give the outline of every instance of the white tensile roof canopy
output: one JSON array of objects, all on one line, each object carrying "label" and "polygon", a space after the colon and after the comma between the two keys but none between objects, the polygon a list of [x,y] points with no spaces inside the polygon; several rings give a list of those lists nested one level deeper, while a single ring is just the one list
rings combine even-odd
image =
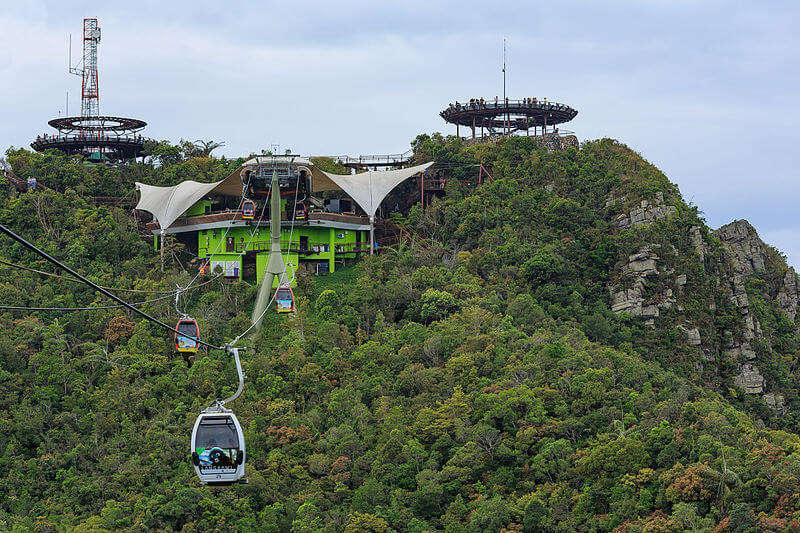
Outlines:
[{"label": "white tensile roof canopy", "polygon": [[[323,171],[317,168],[307,159],[297,160],[292,163],[312,167],[312,190],[316,192],[328,190],[343,190],[362,208],[372,221],[381,202],[400,183],[431,166],[432,162],[403,169],[384,171],[369,171],[357,174],[335,174]],[[136,208],[152,213],[162,229],[170,227],[182,214],[203,197],[213,193],[239,197],[242,193],[242,182],[238,170],[223,180],[211,183],[200,183],[193,181],[185,181],[170,187],[160,187],[137,182],[136,187],[140,194],[140,198]],[[257,161],[250,160],[245,165],[257,163]]]},{"label": "white tensile roof canopy", "polygon": [[424,171],[434,163],[431,162],[403,169],[384,171],[369,171],[357,174],[347,174],[343,175],[330,173],[316,169],[312,172],[316,175],[321,174],[331,182],[333,186],[320,184],[323,180],[315,180],[313,191],[332,190],[343,190],[359,205],[372,220],[380,204],[389,193],[402,182],[416,174]]},{"label": "white tensile roof canopy", "polygon": [[168,228],[188,209],[198,201],[212,192],[230,196],[240,196],[242,192],[241,184],[238,173],[220,181],[209,183],[201,183],[189,180],[170,187],[151,186],[137,181],[135,185],[140,194],[140,198],[135,209],[147,211],[153,214],[162,229]]}]

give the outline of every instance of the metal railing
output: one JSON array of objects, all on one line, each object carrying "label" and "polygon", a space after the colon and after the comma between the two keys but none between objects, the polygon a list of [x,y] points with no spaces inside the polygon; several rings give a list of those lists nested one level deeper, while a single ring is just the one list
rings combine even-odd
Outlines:
[{"label": "metal railing", "polygon": [[123,142],[134,144],[144,143],[150,139],[139,135],[104,135],[88,133],[90,134],[69,135],[53,134],[45,134],[37,137],[34,143],[58,143],[81,142],[102,142],[106,141]]},{"label": "metal railing", "polygon": [[371,165],[380,165],[403,164],[410,161],[413,156],[413,150],[410,149],[405,152],[398,154],[387,154],[369,155],[349,156],[345,155],[331,157],[337,162],[344,165],[350,164]]},{"label": "metal railing", "polygon": [[449,105],[442,113],[450,113],[470,110],[489,109],[532,108],[547,110],[572,110],[571,106],[555,102],[549,102],[545,99],[541,100],[537,98],[529,98],[516,100],[508,99],[492,99],[488,100],[484,99],[475,99],[467,103],[456,102]]},{"label": "metal railing", "polygon": [[[287,241],[281,241],[281,251],[284,252],[303,254],[309,255],[321,253],[327,253],[331,251],[329,242],[309,242],[306,247],[301,247],[300,243],[292,242],[290,246]],[[271,247],[271,242],[267,240],[265,241],[253,241],[249,243],[243,242],[234,243],[233,251],[237,253],[269,251]],[[338,244],[334,243],[334,253],[348,253],[369,252],[369,242],[363,242],[361,243],[346,243]]]}]

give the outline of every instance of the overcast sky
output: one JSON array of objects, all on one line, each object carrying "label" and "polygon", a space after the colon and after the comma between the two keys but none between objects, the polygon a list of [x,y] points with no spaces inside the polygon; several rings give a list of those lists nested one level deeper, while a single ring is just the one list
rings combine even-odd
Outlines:
[{"label": "overcast sky", "polygon": [[392,3],[377,0],[250,2],[225,1],[49,2],[0,0],[0,148],[26,146],[37,133],[47,131],[46,121],[64,112],[67,90],[71,115],[79,111],[80,78],[66,74],[67,38],[72,32],[76,55],[84,17],[98,16],[103,33],[99,51],[101,113],[141,118],[148,122],[147,135],[160,139],[213,139],[227,142],[217,154],[244,155],[277,145],[306,155],[404,152],[418,132],[455,132],[437,115],[450,101],[502,94],[502,38],[508,37],[508,94],[513,97],[538,96],[569,104],[581,112],[569,126],[583,140],[610,136],[627,144],[662,169],[715,228],[737,218],[748,218],[764,239],[786,253],[794,265],[800,265],[800,220],[797,215],[800,135],[798,131],[798,61],[800,2],[763,2],[668,0],[470,2],[405,1]]}]

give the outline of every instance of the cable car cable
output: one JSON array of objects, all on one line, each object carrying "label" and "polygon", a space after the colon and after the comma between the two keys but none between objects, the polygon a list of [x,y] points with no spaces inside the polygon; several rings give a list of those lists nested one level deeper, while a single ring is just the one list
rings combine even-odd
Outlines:
[{"label": "cable car cable", "polygon": [[[210,255],[207,252],[206,258],[213,257],[217,252],[222,244],[226,239],[227,235],[233,224],[235,217],[234,217],[229,220],[229,222],[224,232],[217,245]],[[247,184],[242,183],[242,197],[237,210],[240,211],[245,200],[245,190],[249,189],[249,186],[252,176],[248,176]],[[200,269],[184,290],[189,290],[201,274],[202,269]]]},{"label": "cable car cable", "polygon": [[[140,310],[117,296],[111,292],[78,273],[60,261],[54,258],[5,226],[0,223],[0,232],[5,234],[31,251],[41,256],[48,261],[72,275],[78,279],[126,307],[130,310],[174,333],[180,334],[176,329]],[[216,346],[200,339],[191,339],[196,341],[200,344],[212,349],[227,351],[225,347]]]},{"label": "cable car cable", "polygon": [[270,308],[277,295],[277,290],[276,290],[259,317],[254,321],[252,322],[250,326],[232,341],[229,346],[234,347],[238,341],[248,333],[256,324],[260,322]]},{"label": "cable car cable", "polygon": [[[13,263],[0,259],[0,264],[2,264],[22,270],[25,270],[37,273],[43,275],[63,279],[70,281],[80,281],[70,277],[48,272]],[[123,291],[140,293],[163,294],[167,294],[171,295],[175,291],[156,290],[129,289],[125,288],[102,286],[107,289],[112,290]]]},{"label": "cable car cable", "polygon": [[[84,307],[36,307],[10,306],[0,305],[0,310],[19,310],[42,311],[76,311],[97,310],[110,309],[124,307],[121,303],[115,305]],[[172,297],[172,295],[166,295],[158,298],[132,303],[133,306],[142,305],[164,300]]]}]

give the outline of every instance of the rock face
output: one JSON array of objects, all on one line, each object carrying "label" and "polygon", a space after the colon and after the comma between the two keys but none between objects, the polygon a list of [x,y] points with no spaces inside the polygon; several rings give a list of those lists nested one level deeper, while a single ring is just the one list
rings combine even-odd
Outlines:
[{"label": "rock face", "polygon": [[758,236],[756,230],[745,220],[737,220],[729,224],[721,227],[713,233],[721,240],[724,247],[730,255],[736,273],[746,276],[758,271],[764,271],[766,267],[767,253],[767,248]]},{"label": "rock face", "polygon": [[659,309],[670,308],[675,302],[672,289],[668,289],[645,302],[645,290],[649,282],[649,278],[656,278],[659,273],[657,266],[658,256],[651,246],[645,246],[636,253],[629,256],[627,261],[623,266],[623,271],[632,281],[629,287],[615,285],[609,286],[612,302],[612,311],[616,313],[625,313],[644,318],[647,324],[654,325],[654,319],[660,315]]},{"label": "rock face", "polygon": [[794,323],[796,318],[799,299],[798,294],[800,291],[800,286],[797,275],[794,269],[790,267],[784,277],[782,287],[776,297],[778,305],[787,315]]},{"label": "rock face", "polygon": [[740,373],[735,377],[734,381],[735,385],[740,386],[747,394],[761,394],[764,389],[764,379],[757,367],[749,363],[746,363],[740,366]]},{"label": "rock face", "polygon": [[668,219],[674,216],[676,212],[676,206],[664,205],[664,200],[663,193],[658,192],[655,199],[652,203],[646,200],[642,200],[639,206],[634,208],[627,214],[620,214],[614,221],[614,225],[618,228],[622,229],[631,227],[634,228],[653,223],[658,220]]},{"label": "rock face", "polygon": [[702,344],[701,335],[698,328],[696,327],[689,329],[684,326],[679,326],[679,328],[683,330],[686,335],[686,339],[688,344],[692,346],[698,346]]},{"label": "rock face", "polygon": [[[773,252],[759,237],[755,229],[745,220],[737,220],[716,230],[715,234],[720,240],[731,260],[734,271],[740,278],[752,275],[765,270]],[[775,296],[778,305],[793,322],[796,318],[800,289],[796,272],[791,266],[786,271]],[[737,285],[737,304],[742,297],[746,300],[743,284],[739,283],[741,290]]]},{"label": "rock face", "polygon": [[782,415],[787,413],[785,402],[785,398],[783,394],[775,393],[768,393],[764,394],[763,398],[766,404],[770,407],[778,414]]},{"label": "rock face", "polygon": [[[741,387],[749,394],[761,394],[766,386],[765,381],[756,364],[758,356],[749,342],[763,338],[763,332],[757,318],[753,314],[745,286],[745,278],[752,275],[763,274],[776,255],[759,237],[755,229],[746,220],[737,220],[718,229],[714,233],[720,240],[732,268],[733,274],[727,281],[731,290],[731,299],[741,314],[744,342],[730,344],[725,350],[725,355],[740,362],[740,370],[734,381],[736,385]],[[793,268],[788,268],[777,287],[773,287],[776,304],[792,321],[796,320],[798,303],[798,278]],[[764,401],[779,414],[785,412],[784,396],[780,393],[773,392],[763,395]]]},{"label": "rock face", "polygon": [[[686,344],[697,348],[699,368],[719,360],[736,366],[735,385],[752,395],[760,395],[777,414],[786,413],[785,397],[780,390],[773,390],[779,384],[768,384],[758,368],[772,353],[771,339],[766,339],[747,292],[746,284],[748,277],[755,275],[768,280],[767,299],[773,301],[793,322],[797,317],[800,300],[800,282],[794,270],[783,265],[778,254],[761,240],[756,231],[747,221],[737,220],[716,230],[713,234],[720,242],[723,254],[707,240],[702,225],[688,228],[688,244],[697,255],[706,272],[712,274],[711,289],[726,294],[735,309],[736,328],[719,332],[721,336],[710,336],[707,341],[689,317],[678,321],[678,327],[684,332]],[[675,307],[677,302],[673,295],[691,297],[687,288],[696,286],[697,281],[683,273],[676,275],[670,284],[670,274],[680,269],[681,255],[662,250],[666,260],[662,260],[656,252],[661,246],[650,244],[642,247],[635,253],[623,258],[618,267],[624,276],[622,281],[609,285],[613,312],[639,316],[646,324],[653,325],[664,309]],[[658,194],[652,201],[646,200],[629,212],[617,215],[612,221],[617,229],[636,228],[675,216],[676,207],[664,205],[663,195]],[[606,207],[612,208],[627,199],[611,197],[606,199]],[[713,315],[717,308],[712,297],[707,303],[707,311]],[[685,311],[682,300],[675,309],[679,312]],[[774,274],[786,269],[782,276],[776,279]]]},{"label": "rock face", "polygon": [[708,247],[703,238],[701,228],[698,226],[692,226],[689,231],[689,238],[692,245],[695,251],[700,257],[701,261],[705,259],[705,257],[708,252]]}]

